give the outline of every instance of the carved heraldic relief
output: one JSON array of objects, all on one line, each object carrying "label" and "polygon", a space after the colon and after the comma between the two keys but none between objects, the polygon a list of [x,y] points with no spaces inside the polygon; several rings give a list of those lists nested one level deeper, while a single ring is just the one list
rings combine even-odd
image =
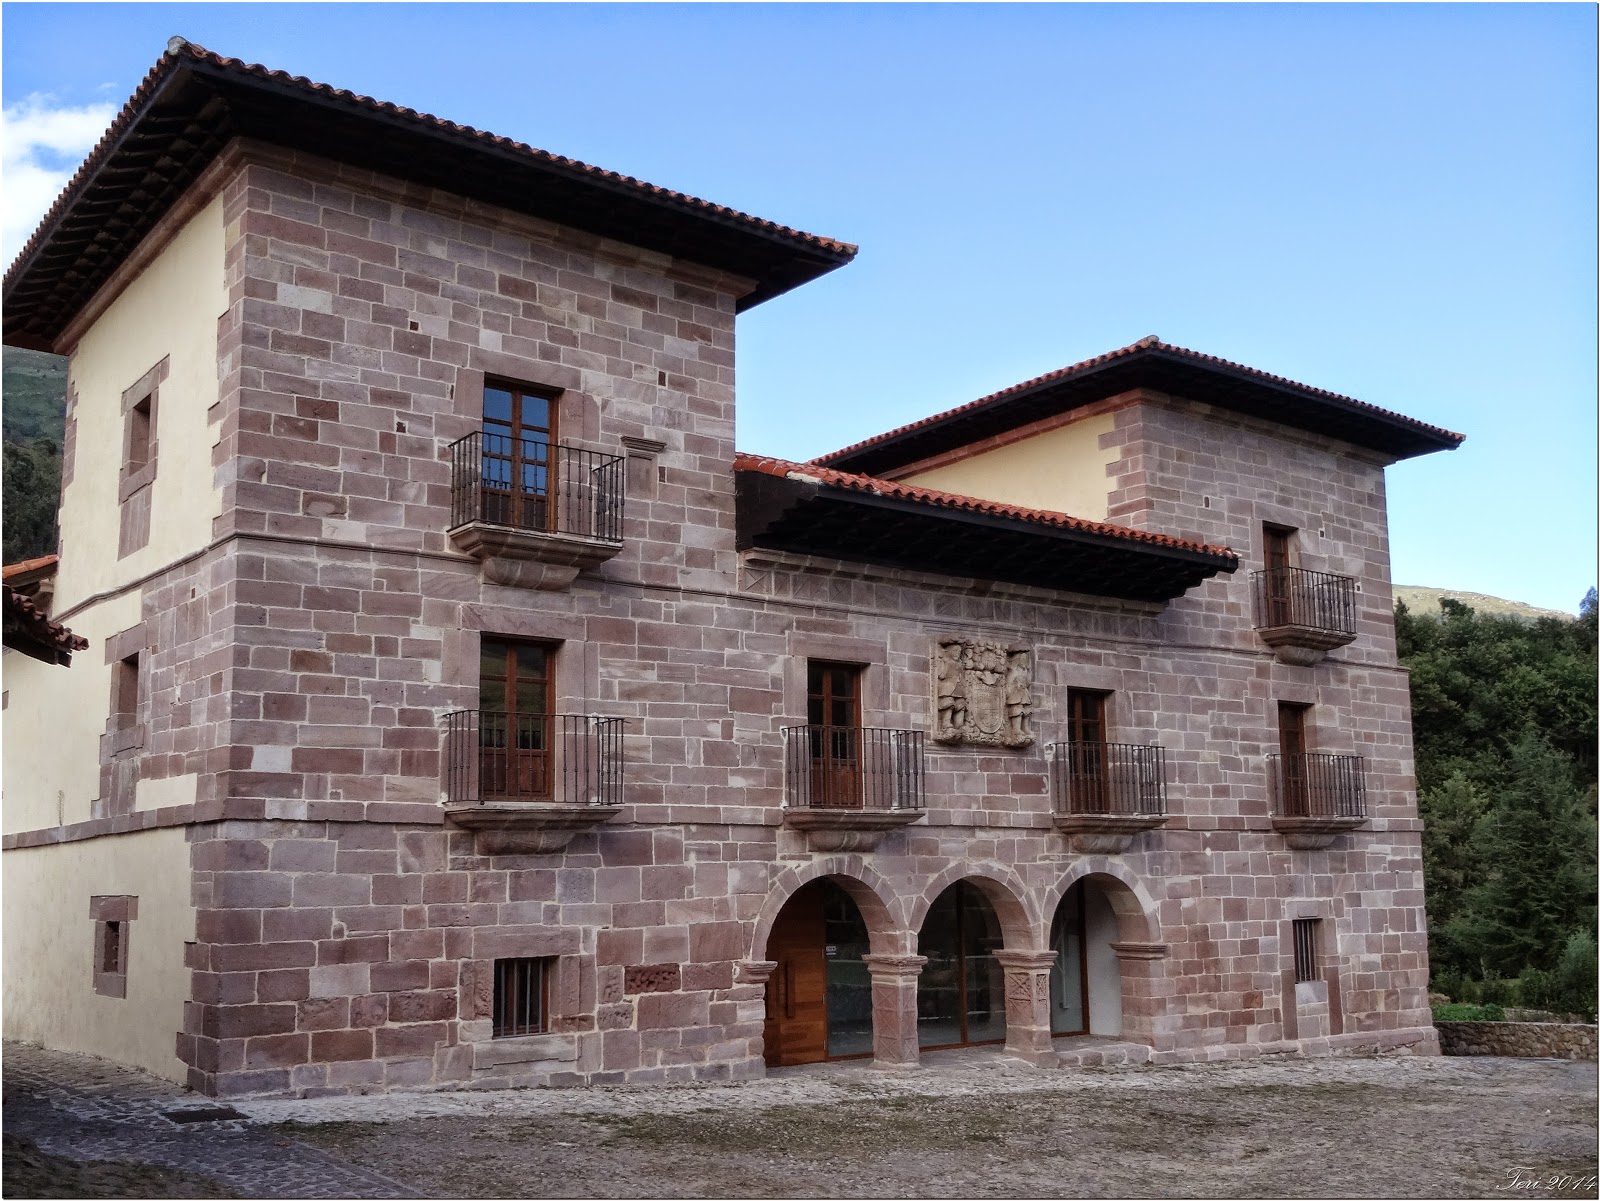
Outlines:
[{"label": "carved heraldic relief", "polygon": [[1035,742],[1031,726],[1033,655],[1029,649],[1013,647],[991,640],[941,636],[934,644],[932,678],[936,718],[933,741],[948,745],[1024,747]]}]

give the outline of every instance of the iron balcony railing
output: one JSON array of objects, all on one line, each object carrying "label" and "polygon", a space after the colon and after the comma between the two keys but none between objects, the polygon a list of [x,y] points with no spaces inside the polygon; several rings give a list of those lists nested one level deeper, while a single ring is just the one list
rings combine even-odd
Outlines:
[{"label": "iron balcony railing", "polygon": [[1162,746],[1059,741],[1050,747],[1055,803],[1058,813],[1158,817],[1166,813],[1166,763]]},{"label": "iron balcony railing", "polygon": [[614,543],[621,543],[624,496],[624,458],[562,444],[554,445],[537,439],[476,431],[451,444],[452,484],[451,529],[474,522],[533,531],[573,535]]},{"label": "iron balcony railing", "polygon": [[1255,629],[1299,627],[1355,636],[1355,582],[1352,577],[1291,567],[1280,567],[1255,572],[1252,576]]},{"label": "iron balcony railing", "polygon": [[1267,759],[1272,792],[1274,817],[1364,818],[1366,814],[1364,775],[1365,765],[1363,756],[1308,753],[1288,754],[1268,754]]},{"label": "iron balcony railing", "polygon": [[904,810],[924,807],[924,743],[921,731],[800,725],[784,728],[787,805],[792,808],[843,810]]},{"label": "iron balcony railing", "polygon": [[446,797],[453,804],[493,801],[517,801],[574,804],[613,805],[622,803],[623,719],[580,715],[523,716],[463,709],[446,715]]}]

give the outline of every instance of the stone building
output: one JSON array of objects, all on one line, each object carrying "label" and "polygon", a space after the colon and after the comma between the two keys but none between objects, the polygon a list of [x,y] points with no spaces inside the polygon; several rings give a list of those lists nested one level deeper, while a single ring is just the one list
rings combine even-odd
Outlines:
[{"label": "stone building", "polygon": [[1148,339],[805,464],[737,454],[733,437],[736,314],[849,262],[855,249],[416,113],[215,55],[175,38],[4,278],[4,341],[71,355],[60,556],[48,617],[89,640],[68,671],[8,654],[4,807],[6,1034],[138,1064],[213,1094],[750,1078],[770,1066],[838,1056],[909,1068],[924,1048],[996,1043],[1038,1065],[1436,1047],[1426,1002],[1427,954],[1406,678],[1395,662],[1383,468],[1460,442],[1459,436],[1351,399]]}]

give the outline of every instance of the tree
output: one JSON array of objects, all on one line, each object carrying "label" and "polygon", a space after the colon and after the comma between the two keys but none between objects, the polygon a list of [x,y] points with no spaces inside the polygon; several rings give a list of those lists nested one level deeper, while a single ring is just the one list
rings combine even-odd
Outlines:
[{"label": "tree", "polygon": [[1474,834],[1488,807],[1485,799],[1465,776],[1457,772],[1439,787],[1419,794],[1419,813],[1424,823],[1422,842],[1426,903],[1431,934],[1430,956],[1436,972],[1447,970],[1471,974],[1474,964],[1452,940],[1452,925],[1460,916],[1464,896],[1482,876],[1483,865]]},{"label": "tree", "polygon": [[39,439],[28,445],[6,442],[3,451],[3,504],[4,508],[3,541],[4,561],[9,563],[54,552],[57,547],[57,517],[61,480],[61,461],[57,445],[49,439]]},{"label": "tree", "polygon": [[1446,925],[1445,940],[1481,972],[1513,978],[1529,968],[1552,970],[1573,931],[1593,932],[1596,913],[1595,827],[1582,790],[1575,786],[1569,762],[1532,731],[1524,733],[1513,747],[1507,764],[1507,785],[1478,823],[1473,838],[1484,874],[1462,897],[1461,912]]}]

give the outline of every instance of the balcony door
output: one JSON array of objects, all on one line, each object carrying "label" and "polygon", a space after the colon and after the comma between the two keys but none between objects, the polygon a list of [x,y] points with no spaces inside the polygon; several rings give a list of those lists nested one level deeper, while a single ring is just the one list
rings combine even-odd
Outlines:
[{"label": "balcony door", "polygon": [[1069,783],[1073,812],[1103,813],[1108,811],[1109,799],[1106,727],[1107,692],[1069,688],[1068,698]]},{"label": "balcony door", "polygon": [[1266,569],[1266,623],[1268,627],[1280,627],[1292,624],[1290,549],[1293,529],[1268,524],[1263,527],[1264,565]]},{"label": "balcony door", "polygon": [[1306,816],[1309,812],[1309,804],[1306,751],[1307,720],[1310,706],[1280,702],[1278,706],[1282,800],[1284,814],[1290,816]]},{"label": "balcony door", "polygon": [[551,452],[556,440],[556,403],[550,395],[505,385],[490,384],[484,389],[482,474],[484,522],[534,530],[553,529],[554,461]]},{"label": "balcony door", "polygon": [[547,644],[486,638],[481,639],[479,718],[480,791],[487,798],[545,800],[552,796],[553,768],[552,759],[553,669],[556,648]]},{"label": "balcony door", "polygon": [[860,687],[861,668],[853,665],[814,661],[808,661],[807,722],[811,746],[812,805],[830,808],[863,808],[861,762]]}]

